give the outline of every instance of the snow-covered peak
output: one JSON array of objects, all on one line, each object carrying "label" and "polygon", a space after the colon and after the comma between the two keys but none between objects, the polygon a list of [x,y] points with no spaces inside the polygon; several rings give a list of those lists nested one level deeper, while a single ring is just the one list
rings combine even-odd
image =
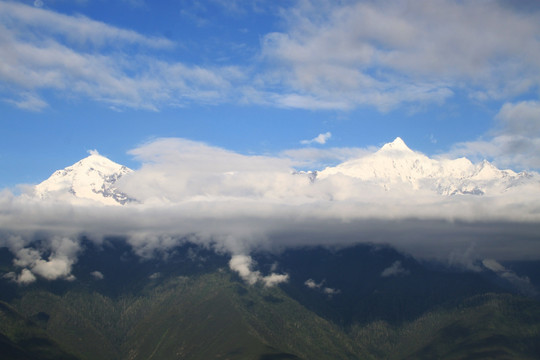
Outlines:
[{"label": "snow-covered peak", "polygon": [[385,189],[390,189],[394,186],[408,185],[414,189],[426,189],[434,191],[442,195],[469,194],[474,194],[478,195],[503,191],[524,181],[525,174],[517,174],[510,170],[500,170],[490,163],[486,161],[476,165],[466,158],[452,159],[434,159],[408,148],[404,141],[398,137],[393,142],[386,144],[375,153],[359,158],[350,160],[333,167],[329,167],[317,173],[317,179],[322,180],[336,174],[340,174],[379,185]]},{"label": "snow-covered peak", "polygon": [[106,205],[121,205],[129,201],[128,197],[118,189],[116,183],[118,179],[133,171],[124,166],[114,162],[93,150],[89,156],[66,168],[55,172],[46,180],[36,186],[34,190],[35,196],[42,199],[59,199],[77,203],[82,199],[93,200]]},{"label": "snow-covered peak", "polygon": [[413,152],[400,137],[396,137],[396,138],[393,142],[385,144],[378,152],[379,153],[396,152],[413,153]]}]

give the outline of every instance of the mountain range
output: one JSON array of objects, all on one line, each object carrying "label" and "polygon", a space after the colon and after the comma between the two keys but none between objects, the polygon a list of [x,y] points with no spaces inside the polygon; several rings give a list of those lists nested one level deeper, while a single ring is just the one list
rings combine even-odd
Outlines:
[{"label": "mountain range", "polygon": [[[287,250],[279,254],[260,252],[253,256],[263,275],[274,271],[287,272],[290,280],[277,286],[267,286],[261,282],[249,284],[227,266],[229,256],[188,242],[174,249],[166,259],[141,259],[120,239],[110,238],[100,247],[85,239],[85,251],[73,269],[74,279],[70,281],[49,281],[42,279],[23,287],[0,278],[0,352],[4,359],[357,359],[536,359],[540,354],[540,303],[537,298],[520,294],[487,268],[479,272],[456,271],[433,264],[419,262],[390,248],[366,244],[338,249],[304,247]],[[0,248],[0,265],[3,272],[13,269],[12,255]]]},{"label": "mountain range", "polygon": [[[400,137],[371,154],[317,171],[300,173],[291,168],[272,179],[266,171],[259,175],[216,171],[194,178],[173,172],[173,188],[194,184],[205,191],[178,207],[168,200],[158,206],[145,204],[136,187],[139,170],[131,170],[95,152],[73,165],[53,173],[50,178],[35,186],[23,208],[38,212],[43,209],[47,214],[19,225],[16,217],[13,226],[5,221],[8,211],[0,212],[0,354],[1,359],[85,359],[259,359],[540,359],[540,263],[537,256],[526,260],[501,260],[471,257],[476,236],[498,222],[463,225],[445,221],[443,229],[459,229],[449,233],[435,231],[437,223],[429,220],[422,226],[401,219],[385,221],[363,217],[355,226],[356,218],[332,218],[326,222],[315,212],[315,221],[305,221],[287,208],[277,192],[262,197],[254,191],[239,192],[235,182],[247,178],[243,185],[263,179],[295,185],[283,193],[305,196],[308,206],[291,207],[301,213],[319,207],[333,212],[334,199],[314,204],[311,198],[332,191],[332,183],[345,192],[359,186],[361,195],[374,189],[408,199],[427,195],[445,200],[475,200],[530,191],[540,185],[539,174],[499,169],[487,161],[475,164],[466,159],[434,159],[409,149]],[[448,261],[416,257],[390,246],[407,240],[398,231],[410,231],[411,237],[422,238],[417,229],[426,229],[435,246],[443,247],[444,236],[474,237],[466,252],[448,254]],[[402,230],[368,233],[385,239],[342,241],[339,236],[353,237],[368,226],[395,226]],[[163,172],[152,171],[149,183],[160,189]],[[258,207],[260,197],[285,214],[276,216],[263,206]],[[535,227],[525,227],[527,245],[536,241]],[[240,208],[240,215],[224,216],[237,210],[234,201],[258,206]],[[235,188],[235,197],[218,192]],[[272,231],[257,233],[268,222]],[[506,239],[504,234],[494,240],[495,245]],[[456,202],[459,210],[468,202]],[[288,233],[282,228],[293,224]]]},{"label": "mountain range", "polygon": [[[448,196],[455,195],[490,195],[503,193],[508,190],[526,184],[540,184],[540,175],[533,172],[523,172],[517,173],[511,170],[501,170],[486,160],[476,165],[466,158],[452,159],[435,159],[410,149],[400,137],[386,144],[373,154],[349,160],[335,166],[303,173],[308,175],[313,184],[335,176],[344,176],[387,190],[399,190],[403,188],[414,190],[426,190],[438,195]],[[46,180],[34,187],[34,196],[43,199],[62,199],[76,203],[87,200],[91,200],[106,205],[122,205],[134,201],[135,197],[122,191],[118,184],[118,180],[132,174],[133,170],[116,163],[93,151],[91,155],[64,169],[56,171]]]},{"label": "mountain range", "polygon": [[374,183],[387,188],[400,184],[405,184],[415,189],[427,189],[442,195],[470,194],[477,195],[499,193],[529,181],[540,182],[539,174],[526,172],[516,173],[511,170],[500,170],[486,160],[478,164],[474,164],[466,158],[452,159],[433,159],[412,150],[398,137],[393,142],[385,144],[378,151],[371,155],[347,161],[334,167],[326,168],[318,173],[318,178],[326,178],[336,174],[340,174]]}]

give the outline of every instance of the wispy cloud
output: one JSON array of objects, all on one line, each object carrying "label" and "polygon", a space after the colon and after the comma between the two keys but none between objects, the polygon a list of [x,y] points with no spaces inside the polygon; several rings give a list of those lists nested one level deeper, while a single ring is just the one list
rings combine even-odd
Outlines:
[{"label": "wispy cloud", "polygon": [[520,276],[513,271],[508,269],[494,259],[484,259],[481,264],[486,268],[492,271],[496,274],[501,278],[507,281],[511,284],[521,292],[525,294],[534,296],[538,295],[538,290],[531,283],[529,278]]},{"label": "wispy cloud", "polygon": [[[501,99],[508,100],[533,91],[540,83],[540,45],[537,35],[540,31],[540,11],[525,11],[497,2],[420,1],[399,5],[387,2],[334,2],[314,0],[298,2],[283,12],[283,31],[264,34],[260,47],[255,49],[252,64],[222,66],[218,61],[198,66],[174,57],[175,43],[163,37],[149,36],[77,15],[60,14],[45,8],[4,1],[0,1],[0,80],[4,85],[3,97],[17,106],[33,110],[44,109],[47,102],[45,94],[50,89],[56,94],[85,97],[114,106],[153,110],[190,104],[243,103],[317,110],[348,110],[367,105],[386,111],[405,104],[440,104],[462,91],[475,100]],[[246,5],[236,2],[226,6],[236,13]],[[22,94],[32,94],[33,103],[21,103]]]},{"label": "wispy cloud", "polygon": [[140,34],[134,31],[118,28],[80,15],[76,16],[65,15],[38,7],[33,7],[13,2],[1,1],[0,6],[0,19],[6,30],[18,40],[24,39],[28,41],[42,41],[54,39],[61,40],[78,48],[83,48],[89,45],[100,47],[107,45],[122,46],[129,44],[136,44],[152,48],[171,48],[176,45],[168,39],[157,37],[151,37]]},{"label": "wispy cloud", "polygon": [[[166,62],[159,59],[159,51],[168,51],[176,45],[170,40],[158,37],[149,37],[130,30],[122,29],[83,17],[59,14],[52,11],[9,2],[0,2],[0,56],[3,60],[0,69],[0,82],[10,89],[4,92],[3,98],[19,107],[34,110],[42,110],[48,105],[43,93],[52,90],[57,94],[85,97],[117,107],[157,110],[163,106],[182,106],[193,101],[204,103],[217,103],[231,100],[230,91],[232,83],[243,77],[242,71],[233,67],[213,67],[204,68],[179,62]],[[150,52],[138,51],[139,47],[148,48]]]},{"label": "wispy cloud", "polygon": [[48,107],[48,105],[45,101],[34,94],[26,92],[28,93],[20,93],[19,98],[13,99],[5,99],[4,101],[12,104],[21,109],[38,112]]},{"label": "wispy cloud", "polygon": [[381,277],[402,276],[411,274],[410,273],[410,271],[404,268],[401,262],[402,261],[396,261],[393,263],[387,268],[384,269],[381,274]]}]

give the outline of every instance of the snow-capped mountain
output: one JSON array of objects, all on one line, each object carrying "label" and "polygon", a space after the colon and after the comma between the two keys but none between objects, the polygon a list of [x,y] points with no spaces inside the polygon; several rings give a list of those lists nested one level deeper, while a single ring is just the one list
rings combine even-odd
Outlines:
[{"label": "snow-capped mountain", "polygon": [[411,150],[399,136],[392,142],[386,144],[376,152],[371,155],[347,161],[334,167],[329,167],[317,173],[317,179],[323,179],[336,174],[341,174],[373,183],[389,188],[403,184],[408,184],[414,189],[430,189],[442,195],[469,194],[481,195],[487,193],[501,193],[532,178],[532,175],[524,172],[518,173],[511,170],[500,170],[486,160],[479,164],[474,164],[466,158],[452,159],[432,159],[421,153]]},{"label": "snow-capped mountain", "polygon": [[[426,190],[439,195],[494,195],[503,193],[512,188],[527,184],[540,185],[540,176],[536,173],[517,173],[511,170],[501,170],[487,161],[475,164],[465,158],[453,159],[435,159],[409,149],[402,139],[398,137],[393,142],[386,144],[372,154],[344,162],[334,167],[328,167],[321,171],[299,172],[292,173],[296,176],[300,175],[308,177],[310,186],[316,184],[334,176],[345,176],[353,178],[370,185],[379,186],[385,190]],[[34,194],[37,198],[60,200],[76,203],[86,203],[91,200],[107,205],[121,205],[134,200],[119,189],[117,181],[133,170],[116,163],[93,151],[90,156],[65,169],[56,171],[51,177],[35,187]],[[209,181],[218,181],[215,185],[216,195],[220,195],[219,190],[228,186],[220,183],[222,178],[218,176],[207,179]],[[182,198],[182,194],[175,194],[172,198]],[[291,182],[293,188],[297,189],[298,183]],[[246,179],[239,179],[240,183],[249,186],[242,182]],[[162,194],[165,198],[172,194]],[[298,194],[302,194],[304,190],[300,189]],[[179,192],[184,188],[179,187]]]},{"label": "snow-capped mountain", "polygon": [[34,187],[34,195],[39,198],[44,199],[62,199],[74,202],[79,199],[93,200],[106,205],[122,205],[129,201],[129,197],[118,189],[116,185],[117,180],[123,176],[132,172],[132,170],[122,165],[116,163],[103,156],[99,155],[96,151],[92,151],[90,155],[76,163],[63,169],[55,172],[46,180]]}]

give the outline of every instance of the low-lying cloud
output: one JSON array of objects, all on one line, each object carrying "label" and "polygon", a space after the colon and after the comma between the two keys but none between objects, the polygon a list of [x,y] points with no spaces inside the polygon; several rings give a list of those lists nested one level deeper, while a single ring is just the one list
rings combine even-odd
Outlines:
[{"label": "low-lying cloud", "polygon": [[410,273],[410,271],[404,268],[401,262],[402,261],[395,261],[392,265],[384,269],[381,274],[381,277],[402,276],[411,274]]},{"label": "low-lying cloud", "polygon": [[[107,236],[123,237],[141,257],[162,256],[188,240],[232,255],[231,266],[248,283],[260,281],[268,285],[286,280],[286,274],[260,275],[249,257],[250,252],[261,250],[278,251],[283,248],[309,245],[344,246],[362,242],[388,244],[418,257],[443,259],[455,265],[462,260],[464,267],[474,259],[491,258],[501,260],[540,258],[540,192],[536,182],[522,184],[495,194],[443,196],[430,190],[414,189],[396,182],[389,188],[341,174],[337,174],[313,181],[312,174],[294,172],[294,161],[288,158],[243,155],[204,144],[181,139],[159,139],[134,149],[131,153],[143,163],[139,170],[123,177],[119,183],[121,190],[138,200],[122,206],[75,205],[62,201],[36,199],[26,194],[16,196],[8,191],[0,192],[0,246],[9,248],[16,257],[15,264],[21,271],[6,275],[21,283],[29,283],[37,276],[47,279],[71,279],[71,268],[83,250],[79,242],[81,235],[98,244]],[[407,270],[392,263],[384,276],[403,274]]]},{"label": "low-lying cloud", "polygon": [[253,285],[258,282],[262,282],[265,286],[269,287],[274,286],[280,283],[287,282],[289,278],[288,274],[282,274],[272,273],[264,277],[259,271],[253,270],[254,265],[255,265],[253,260],[250,256],[242,255],[233,255],[229,263],[230,269],[238,273],[238,274],[244,281],[250,285]]}]

